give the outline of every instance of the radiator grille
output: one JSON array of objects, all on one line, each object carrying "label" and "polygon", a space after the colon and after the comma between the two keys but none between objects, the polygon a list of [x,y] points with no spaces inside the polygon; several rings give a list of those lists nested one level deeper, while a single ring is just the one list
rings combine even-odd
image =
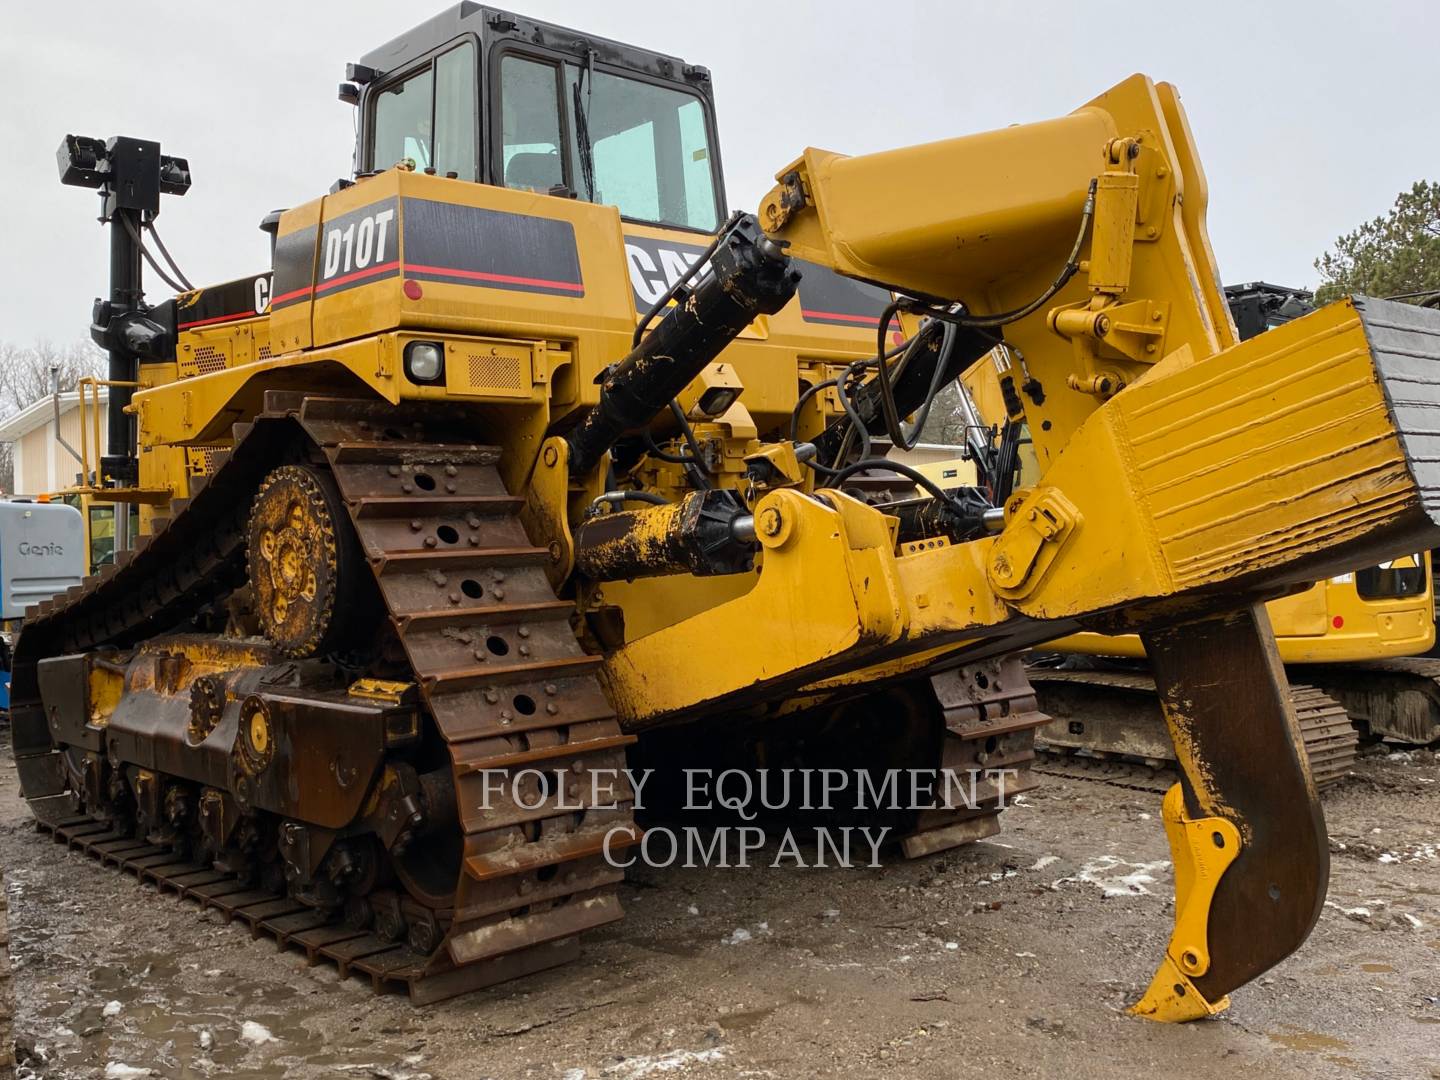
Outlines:
[{"label": "radiator grille", "polygon": [[208,344],[197,346],[193,352],[193,356],[195,367],[200,374],[207,374],[225,369],[228,365],[228,358],[226,353],[217,347]]},{"label": "radiator grille", "polygon": [[216,455],[229,448],[221,446],[186,447],[187,471],[192,475],[207,476],[213,474],[216,468]]},{"label": "radiator grille", "polygon": [[528,389],[519,358],[495,353],[471,353],[467,356],[469,384],[474,389],[490,388],[515,390]]},{"label": "radiator grille", "polygon": [[453,346],[447,351],[446,386],[452,394],[475,397],[528,398],[533,388],[532,369],[533,346],[528,343],[498,340],[493,342],[470,342],[458,347]]}]

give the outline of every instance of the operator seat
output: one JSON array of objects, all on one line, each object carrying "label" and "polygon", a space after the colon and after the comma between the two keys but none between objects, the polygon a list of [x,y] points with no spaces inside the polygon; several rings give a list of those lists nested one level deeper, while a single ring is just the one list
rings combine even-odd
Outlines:
[{"label": "operator seat", "polygon": [[525,152],[515,154],[505,168],[505,187],[527,189],[544,193],[564,184],[562,163],[558,152]]}]

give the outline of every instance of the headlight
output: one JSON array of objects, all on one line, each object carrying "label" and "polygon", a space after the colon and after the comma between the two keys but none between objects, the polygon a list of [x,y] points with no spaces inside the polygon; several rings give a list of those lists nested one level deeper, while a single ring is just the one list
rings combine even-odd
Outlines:
[{"label": "headlight", "polygon": [[712,386],[703,391],[698,400],[698,409],[704,415],[713,417],[721,414],[728,410],[736,401],[740,393],[740,388],[727,386]]},{"label": "headlight", "polygon": [[440,343],[421,341],[412,341],[406,345],[404,352],[404,365],[408,378],[414,383],[431,383],[436,381],[442,376],[444,368],[444,347]]}]

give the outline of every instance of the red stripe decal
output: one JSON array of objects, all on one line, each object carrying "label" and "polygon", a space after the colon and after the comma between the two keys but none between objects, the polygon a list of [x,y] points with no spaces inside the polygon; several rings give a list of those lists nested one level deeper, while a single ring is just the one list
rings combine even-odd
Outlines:
[{"label": "red stripe decal", "polygon": [[400,264],[397,259],[390,262],[370,267],[331,279],[316,286],[315,291],[318,293],[342,284],[346,284],[369,277],[373,277],[384,273],[397,270]]},{"label": "red stripe decal", "polygon": [[312,286],[308,285],[302,287],[274,297],[272,298],[271,303],[272,307],[277,304],[287,303],[290,301],[303,296],[308,296],[312,290]]},{"label": "red stripe decal", "polygon": [[875,327],[879,326],[879,316],[870,316],[809,310],[801,308],[802,317],[806,319],[823,319],[857,323]]},{"label": "red stripe decal", "polygon": [[229,314],[179,324],[178,329],[183,330],[222,322],[237,321],[262,317],[259,313],[249,312],[237,315]]},{"label": "red stripe decal", "polygon": [[434,266],[407,264],[406,269],[409,272],[433,274],[506,284],[524,285],[563,290],[583,294],[584,288],[583,283],[578,283],[481,272]]}]

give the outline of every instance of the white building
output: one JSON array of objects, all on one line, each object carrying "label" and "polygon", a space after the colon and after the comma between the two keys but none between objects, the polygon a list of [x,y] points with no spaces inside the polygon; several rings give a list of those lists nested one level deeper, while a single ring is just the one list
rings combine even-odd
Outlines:
[{"label": "white building", "polygon": [[[0,442],[11,443],[13,450],[14,474],[14,491],[6,494],[35,496],[73,486],[78,482],[81,465],[56,439],[55,404],[49,395],[0,422]],[[60,434],[78,452],[81,448],[81,416],[78,392],[72,391],[60,395]],[[85,438],[89,443],[88,455],[93,467],[99,455],[95,442],[94,396],[92,391],[87,394]],[[108,431],[106,404],[108,389],[102,386],[99,390],[99,447],[104,448]]]}]

